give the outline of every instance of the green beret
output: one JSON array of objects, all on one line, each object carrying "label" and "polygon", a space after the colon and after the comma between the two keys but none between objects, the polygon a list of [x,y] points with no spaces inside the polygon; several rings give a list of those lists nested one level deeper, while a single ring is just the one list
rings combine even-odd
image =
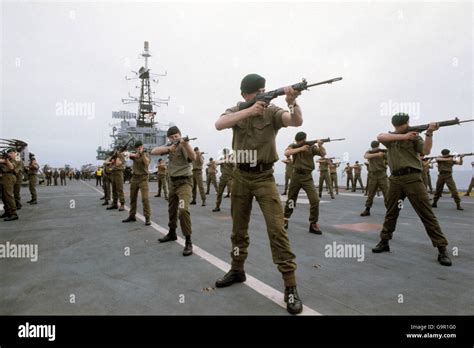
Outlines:
[{"label": "green beret", "polygon": [[374,148],[378,147],[380,143],[377,141],[372,141],[371,143],[371,147]]},{"label": "green beret", "polygon": [[10,153],[17,152],[15,148],[8,148],[6,151],[6,153]]},{"label": "green beret", "polygon": [[392,125],[395,126],[400,126],[408,122],[409,118],[409,115],[405,113],[396,113],[392,118]]},{"label": "green beret", "polygon": [[198,147],[194,147],[194,151],[199,151],[199,148]]},{"label": "green beret", "polygon": [[175,134],[181,134],[181,133],[178,127],[177,126],[173,126],[168,129],[167,134],[168,137]]},{"label": "green beret", "polygon": [[249,94],[252,93],[257,92],[260,88],[264,88],[265,86],[265,79],[261,76],[257,74],[248,74],[242,79],[240,88],[241,92]]},{"label": "green beret", "polygon": [[307,136],[305,132],[298,132],[295,137],[296,142],[297,141],[301,141],[305,139],[306,139]]},{"label": "green beret", "polygon": [[139,141],[136,141],[134,145],[135,147],[136,148],[137,148],[143,145],[143,142],[141,140],[137,140]]},{"label": "green beret", "polygon": [[443,149],[441,152],[442,155],[449,155],[450,151],[449,149]]}]

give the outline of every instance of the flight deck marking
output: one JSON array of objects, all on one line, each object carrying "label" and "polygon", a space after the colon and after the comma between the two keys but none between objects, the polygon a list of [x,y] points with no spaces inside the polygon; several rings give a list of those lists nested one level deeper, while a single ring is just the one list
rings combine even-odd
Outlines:
[{"label": "flight deck marking", "polygon": [[[286,304],[283,299],[284,295],[283,293],[268,285],[248,274],[246,274],[247,280],[242,284],[244,284],[273,302],[286,309]],[[231,265],[194,244],[193,245],[193,253],[210,263],[224,272],[226,272],[230,269]],[[322,314],[303,304],[303,311],[301,315],[322,315]],[[151,227],[166,236],[169,230],[151,221]],[[181,237],[177,236],[177,243],[184,247],[186,241]],[[102,195],[103,192],[83,181],[82,182]],[[142,221],[145,222],[145,217],[137,212],[136,217]],[[125,205],[125,210],[130,211],[129,207]]]}]

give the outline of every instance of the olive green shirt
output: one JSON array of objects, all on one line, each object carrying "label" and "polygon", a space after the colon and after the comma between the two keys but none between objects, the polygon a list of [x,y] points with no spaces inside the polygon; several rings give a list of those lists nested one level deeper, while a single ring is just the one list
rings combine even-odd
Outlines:
[{"label": "olive green shirt", "polygon": [[[150,159],[148,153],[142,152],[139,158],[133,158],[132,156],[131,160],[133,161],[132,170],[133,175],[148,175],[149,173],[148,166]],[[145,162],[145,158],[148,160],[146,165]]]},{"label": "olive green shirt", "polygon": [[196,153],[196,160],[192,162],[193,170],[202,170],[203,164],[203,159],[202,155],[197,155]]},{"label": "olive green shirt", "polygon": [[[319,155],[317,156],[322,156],[323,154],[319,148],[315,144],[306,151],[296,153],[292,155],[293,159],[293,168],[299,170],[311,170],[311,171],[315,169],[314,156]],[[287,147],[292,148],[297,148],[297,144],[291,144]]]},{"label": "olive green shirt", "polygon": [[185,149],[184,149],[183,145],[179,145],[174,152],[170,152],[169,157],[169,161],[168,170],[170,177],[188,176],[192,176],[192,164]]},{"label": "olive green shirt", "polygon": [[362,170],[362,165],[358,164],[357,164],[353,166],[355,176],[356,175],[360,175]]},{"label": "olive green shirt", "polygon": [[452,173],[453,169],[452,169],[455,163],[453,159],[448,160],[450,161],[437,161],[438,169],[439,172],[447,172]]},{"label": "olive green shirt", "polygon": [[293,171],[293,162],[291,161],[287,163],[286,162],[285,173],[287,174],[291,174]]},{"label": "olive green shirt", "polygon": [[217,169],[216,170],[216,165],[215,161],[210,161],[208,165],[208,173],[213,174],[215,174]]},{"label": "olive green shirt", "polygon": [[344,169],[345,173],[349,176],[352,176],[353,174],[353,168],[349,166],[346,166]]},{"label": "olive green shirt", "polygon": [[[383,153],[385,154],[381,157],[376,157],[368,159],[368,171],[372,172],[376,172],[381,171],[386,172],[387,166],[387,153]],[[370,150],[365,153],[367,154],[375,154]]]},{"label": "olive green shirt", "polygon": [[422,161],[422,165],[424,170],[424,172],[429,174],[430,168],[431,170],[431,165],[429,161]]},{"label": "olive green shirt", "polygon": [[419,135],[412,140],[402,140],[386,142],[381,142],[388,150],[387,154],[388,162],[391,172],[397,171],[402,168],[412,168],[417,169],[421,171],[422,167],[421,162],[418,155],[423,152],[424,141]]},{"label": "olive green shirt", "polygon": [[166,175],[167,171],[167,165],[164,163],[157,165],[158,171],[158,175]]},{"label": "olive green shirt", "polygon": [[32,175],[36,175],[38,173],[39,167],[39,166],[36,161],[34,162],[30,162],[29,166],[28,167],[28,174]]},{"label": "olive green shirt", "polygon": [[121,164],[119,165],[114,165],[112,169],[114,171],[124,170],[125,168],[125,158],[123,154],[124,153],[119,153],[116,158],[120,160],[121,162]]},{"label": "olive green shirt", "polygon": [[[265,110],[263,115],[245,118],[232,127],[233,133],[232,147],[236,152],[243,151],[256,150],[257,158],[257,163],[273,163],[278,161],[278,156],[275,139],[280,128],[287,127],[283,124],[282,115],[287,111],[272,104],[270,104]],[[234,106],[226,110],[221,116],[222,117],[239,111],[238,106]]]},{"label": "olive green shirt", "polygon": [[319,162],[319,171],[322,172],[327,172],[329,168],[329,163],[325,161],[326,162]]},{"label": "olive green shirt", "polygon": [[330,173],[333,174],[337,174],[337,165],[335,164],[330,164],[329,167]]},{"label": "olive green shirt", "polygon": [[221,174],[223,175],[225,174],[230,175],[232,176],[235,166],[233,162],[228,162],[220,164]]}]

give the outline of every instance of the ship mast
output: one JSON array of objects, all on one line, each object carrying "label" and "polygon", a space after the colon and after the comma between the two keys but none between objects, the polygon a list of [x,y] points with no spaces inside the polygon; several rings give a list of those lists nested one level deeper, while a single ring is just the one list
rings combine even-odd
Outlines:
[{"label": "ship mast", "polygon": [[139,79],[140,81],[140,90],[140,95],[138,98],[130,95],[130,92],[128,98],[122,99],[123,104],[138,103],[137,123],[137,127],[153,127],[155,123],[154,121],[156,113],[153,109],[153,105],[158,107],[162,104],[168,105],[169,97],[167,99],[153,98],[153,92],[150,85],[151,82],[158,83],[158,77],[166,76],[166,72],[163,74],[157,74],[151,73],[148,67],[148,58],[152,56],[149,51],[149,45],[148,41],[144,41],[144,50],[141,54],[145,61],[145,65],[140,68],[138,72],[132,71],[137,77],[130,78],[126,77],[127,80],[132,80]]}]

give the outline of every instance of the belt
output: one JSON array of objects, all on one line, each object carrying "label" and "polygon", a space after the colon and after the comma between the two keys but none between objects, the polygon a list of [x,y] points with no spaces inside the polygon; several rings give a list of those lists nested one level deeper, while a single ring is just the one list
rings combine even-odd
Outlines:
[{"label": "belt", "polygon": [[294,172],[298,174],[306,175],[307,174],[311,174],[312,170],[299,169],[295,168],[294,167]]},{"label": "belt", "polygon": [[171,176],[170,179],[172,181],[185,180],[191,178],[190,176],[174,176],[176,177]]},{"label": "belt", "polygon": [[202,171],[202,169],[194,169],[191,171]]},{"label": "belt", "polygon": [[252,165],[245,163],[247,164],[238,164],[238,166],[239,170],[247,172],[261,172],[265,171],[270,170],[273,168],[273,163],[260,163],[255,166],[250,166]]},{"label": "belt", "polygon": [[397,170],[392,172],[391,174],[394,176],[401,176],[414,173],[421,173],[421,170],[410,167],[404,167],[406,168],[401,168]]},{"label": "belt", "polygon": [[448,171],[441,171],[438,173],[443,174],[452,174],[452,172]]},{"label": "belt", "polygon": [[136,176],[139,177],[143,176],[147,176],[150,174],[137,174],[133,173],[132,176]]}]

